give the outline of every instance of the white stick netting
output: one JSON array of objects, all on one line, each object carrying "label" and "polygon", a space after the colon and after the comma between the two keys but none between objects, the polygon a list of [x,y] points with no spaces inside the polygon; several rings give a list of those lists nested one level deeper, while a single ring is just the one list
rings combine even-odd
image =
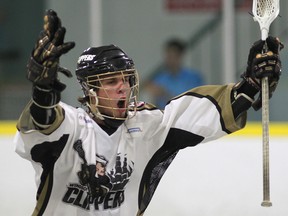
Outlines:
[{"label": "white stick netting", "polygon": [[275,13],[275,8],[276,2],[273,0],[259,0],[257,1],[257,5],[256,12],[257,16],[261,17],[265,17],[270,16],[274,13]]},{"label": "white stick netting", "polygon": [[264,40],[268,37],[269,29],[269,27],[273,20],[278,16],[279,12],[279,0],[253,0],[253,6],[252,10],[254,17],[253,17],[255,22],[256,21],[259,23],[261,31],[261,39]]}]

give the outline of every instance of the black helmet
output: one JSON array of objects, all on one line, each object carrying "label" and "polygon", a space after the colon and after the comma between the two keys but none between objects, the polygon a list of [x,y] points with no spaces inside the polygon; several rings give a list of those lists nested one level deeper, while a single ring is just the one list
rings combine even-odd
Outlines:
[{"label": "black helmet", "polygon": [[78,59],[76,73],[77,79],[80,81],[84,81],[89,76],[102,74],[108,72],[113,72],[125,70],[130,69],[134,69],[134,63],[132,59],[128,57],[126,53],[121,49],[117,46],[113,45],[109,45],[107,46],[95,47],[91,47],[85,50]]}]

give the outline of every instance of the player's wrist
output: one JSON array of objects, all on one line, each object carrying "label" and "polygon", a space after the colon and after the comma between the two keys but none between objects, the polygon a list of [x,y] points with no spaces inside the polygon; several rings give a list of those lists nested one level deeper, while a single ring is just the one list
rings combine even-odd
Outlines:
[{"label": "player's wrist", "polygon": [[234,87],[233,88],[235,97],[233,98],[236,98],[236,96],[242,93],[250,97],[253,101],[255,96],[260,90],[257,86],[253,80],[246,77],[243,77],[243,78],[240,82],[236,83]]},{"label": "player's wrist", "polygon": [[254,96],[260,91],[252,85],[247,80],[243,78],[243,80],[237,83],[233,88],[231,95],[231,100],[232,108],[235,119],[237,119],[241,114],[249,109],[255,101]]},{"label": "player's wrist", "polygon": [[59,102],[60,102],[61,96],[60,92],[53,89],[48,88],[36,85],[33,85],[33,89],[32,98],[33,103],[39,107],[48,109],[56,107]]}]

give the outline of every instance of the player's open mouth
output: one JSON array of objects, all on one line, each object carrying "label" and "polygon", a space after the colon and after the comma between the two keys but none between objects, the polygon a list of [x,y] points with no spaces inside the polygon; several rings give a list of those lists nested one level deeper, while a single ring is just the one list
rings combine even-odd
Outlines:
[{"label": "player's open mouth", "polygon": [[117,105],[120,110],[126,109],[126,98],[122,98],[118,101]]}]

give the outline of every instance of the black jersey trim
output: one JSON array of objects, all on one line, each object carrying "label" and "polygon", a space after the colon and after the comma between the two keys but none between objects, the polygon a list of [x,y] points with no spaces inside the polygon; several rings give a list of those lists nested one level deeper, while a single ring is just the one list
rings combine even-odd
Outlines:
[{"label": "black jersey trim", "polygon": [[40,179],[40,184],[37,191],[37,204],[34,211],[33,215],[42,215],[44,212],[49,201],[53,185],[53,172],[55,163],[59,157],[67,143],[70,134],[64,134],[60,139],[52,142],[47,141],[36,145],[32,148],[30,153],[33,161],[41,163],[43,170]]},{"label": "black jersey trim", "polygon": [[204,137],[192,133],[187,131],[175,128],[171,128],[167,136],[163,145],[153,156],[148,163],[145,169],[140,183],[138,199],[138,205],[139,209],[138,214],[139,215],[143,214],[150,202],[162,177],[172,162],[179,151],[181,149],[188,147],[195,146],[203,141]]},{"label": "black jersey trim", "polygon": [[199,98],[206,98],[212,102],[215,106],[218,111],[218,112],[220,116],[220,122],[222,130],[228,134],[232,133],[231,131],[227,129],[225,125],[224,120],[221,114],[222,112],[222,110],[218,103],[212,96],[199,94],[194,92],[186,92],[186,93],[181,95],[174,98],[167,102],[169,103],[165,104],[168,105],[171,101],[176,100],[184,96],[191,96]]}]

